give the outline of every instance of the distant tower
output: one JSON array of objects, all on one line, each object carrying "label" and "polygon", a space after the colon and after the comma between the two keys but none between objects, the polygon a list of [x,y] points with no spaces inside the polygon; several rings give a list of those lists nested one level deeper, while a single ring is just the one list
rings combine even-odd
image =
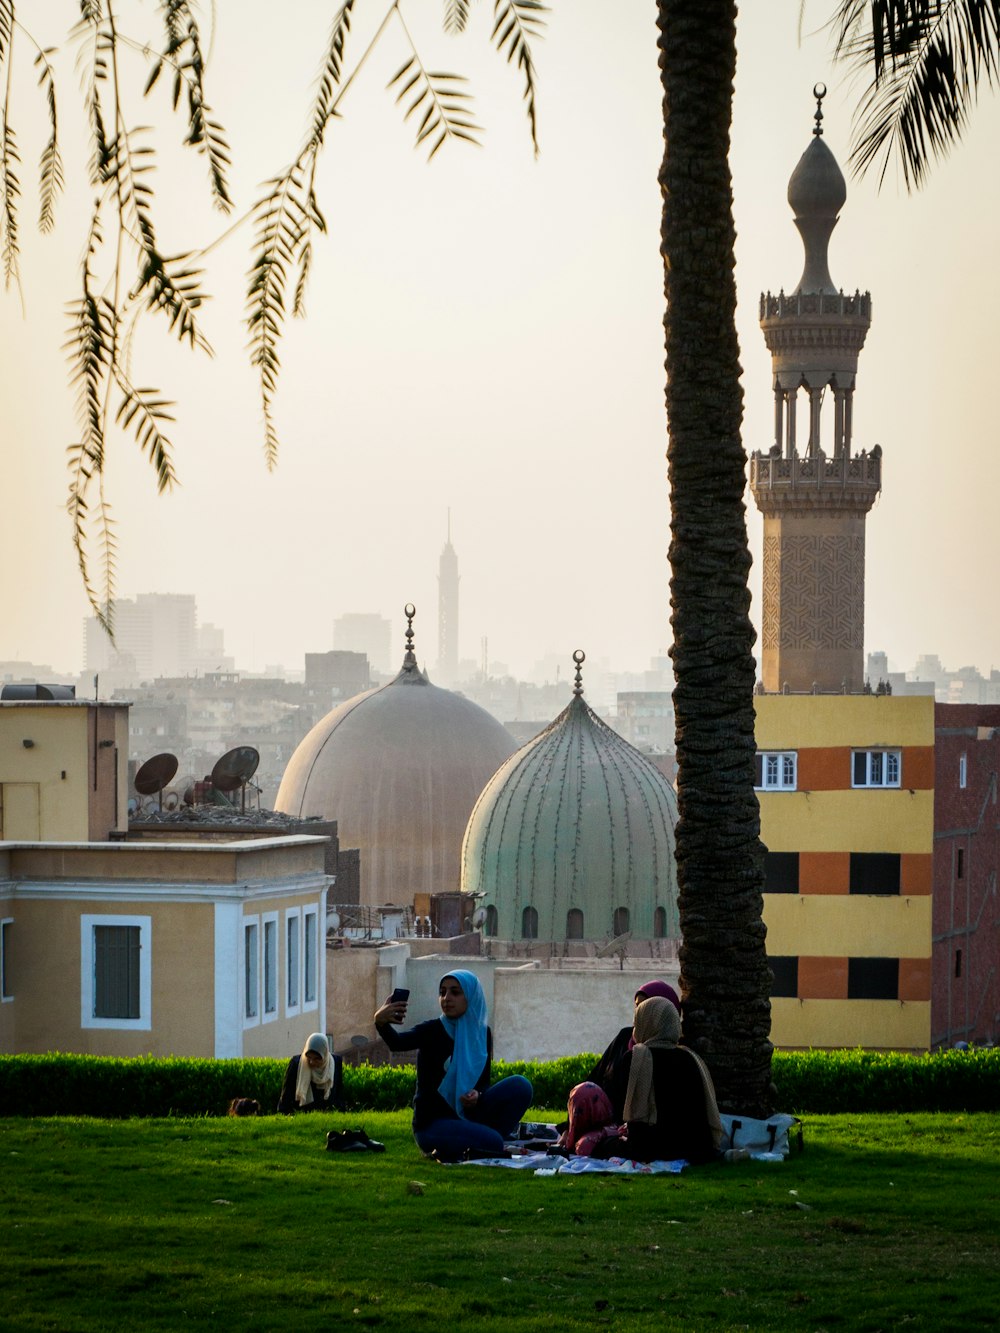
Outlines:
[{"label": "distant tower", "polygon": [[449,508],[448,513],[447,540],[439,561],[439,652],[437,674],[444,684],[450,685],[455,683],[458,673],[459,587],[459,580],[457,556],[451,542]]},{"label": "distant tower", "polygon": [[[833,285],[828,266],[828,242],[846,198],[846,184],[837,162],[822,138],[822,99],[827,89],[818,83],[814,136],[789,179],[788,197],[806,252],[802,278],[792,295],[761,295],[760,322],[772,359],[775,411],[774,443],[768,453],[756,452],[751,459],[750,483],[754,499],[764,518],[762,679],[765,690],[861,691],[863,684],[865,521],[881,487],[881,447],[852,455],[852,410],[858,358],[871,322],[870,293],[847,296]],[[825,397],[832,399],[832,443],[821,444],[821,412]],[[800,391],[804,389],[809,412],[799,447],[795,409]]]}]

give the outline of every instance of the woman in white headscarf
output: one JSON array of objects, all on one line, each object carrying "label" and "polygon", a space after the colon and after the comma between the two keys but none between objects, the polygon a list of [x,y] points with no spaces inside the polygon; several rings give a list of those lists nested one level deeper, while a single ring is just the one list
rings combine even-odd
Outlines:
[{"label": "woman in white headscarf", "polygon": [[676,1007],[666,998],[657,996],[642,1001],[635,1010],[634,1045],[629,1055],[628,1080],[624,1108],[626,1130],[622,1140],[612,1143],[616,1155],[641,1162],[683,1159],[695,1165],[718,1159],[723,1133],[711,1077],[707,1067],[692,1050],[678,1045],[680,1020]]},{"label": "woman in white headscarf", "polygon": [[308,1038],[300,1054],[292,1057],[286,1069],[277,1110],[283,1114],[291,1114],[297,1111],[344,1110],[342,1095],[342,1072],[340,1060],[332,1054],[326,1035],[314,1032]]},{"label": "woman in white headscarf", "polygon": [[392,1025],[404,1022],[407,1003],[388,1001],[375,1013],[376,1028],[388,1047],[395,1051],[417,1050],[413,1127],[414,1138],[423,1152],[445,1161],[500,1156],[505,1138],[513,1135],[533,1099],[530,1081],[516,1074],[491,1085],[492,1034],[488,1026],[485,997],[477,977],[468,970],[457,970],[442,977],[439,984],[440,1017],[398,1033]]}]

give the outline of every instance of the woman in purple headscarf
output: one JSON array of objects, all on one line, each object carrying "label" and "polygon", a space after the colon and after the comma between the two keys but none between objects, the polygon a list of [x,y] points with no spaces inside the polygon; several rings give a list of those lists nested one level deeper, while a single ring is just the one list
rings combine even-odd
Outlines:
[{"label": "woman in purple headscarf", "polygon": [[[614,1124],[622,1123],[628,1082],[629,1062],[628,1056],[634,1045],[633,1028],[631,1024],[620,1030],[587,1077],[587,1081],[596,1084],[606,1092],[612,1104]],[[648,998],[661,997],[669,1001],[680,1014],[680,1000],[674,988],[663,980],[656,979],[644,983],[634,994],[634,1009]]]},{"label": "woman in purple headscarf", "polygon": [[488,1026],[486,1000],[477,977],[471,971],[457,970],[442,977],[439,984],[440,1017],[399,1032],[392,1026],[405,1020],[407,1002],[388,1000],[375,1014],[376,1029],[389,1048],[395,1051],[417,1050],[413,1127],[414,1138],[422,1151],[443,1161],[501,1156],[505,1137],[513,1136],[532,1099],[532,1086],[528,1080],[516,1074],[491,1085],[492,1032]]}]

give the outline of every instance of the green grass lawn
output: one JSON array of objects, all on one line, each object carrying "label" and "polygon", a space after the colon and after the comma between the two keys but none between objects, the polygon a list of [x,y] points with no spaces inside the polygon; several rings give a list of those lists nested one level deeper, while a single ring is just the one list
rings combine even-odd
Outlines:
[{"label": "green grass lawn", "polygon": [[[531,1173],[469,1166],[445,1168],[423,1159],[410,1138],[408,1114],[107,1122],[81,1119],[0,1120],[2,1222],[0,1328],[66,1330],[327,1328],[536,1330],[583,1326],[667,1330],[961,1330],[1000,1327],[1000,1115],[808,1116],[803,1154],[782,1164],[712,1166],[673,1177],[534,1177]],[[340,1156],[324,1152],[326,1129],[362,1124],[388,1146],[385,1154]]]}]

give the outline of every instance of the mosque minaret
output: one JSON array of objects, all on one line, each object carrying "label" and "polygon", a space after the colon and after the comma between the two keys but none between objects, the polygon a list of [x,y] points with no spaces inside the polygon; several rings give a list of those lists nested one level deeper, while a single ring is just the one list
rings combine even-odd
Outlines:
[{"label": "mosque minaret", "polygon": [[[816,85],[817,108],[812,140],[789,179],[788,198],[806,251],[803,275],[792,294],[761,295],[760,322],[772,360],[775,415],[774,442],[769,451],[751,456],[750,488],[764,519],[762,683],[765,691],[857,692],[864,688],[864,586],[866,517],[881,490],[881,447],[852,454],[853,401],[858,361],[871,321],[870,293],[847,295],[832,284],[827,247],[847,195],[843,174],[822,136],[824,85]],[[804,421],[796,412],[804,399]]]}]

